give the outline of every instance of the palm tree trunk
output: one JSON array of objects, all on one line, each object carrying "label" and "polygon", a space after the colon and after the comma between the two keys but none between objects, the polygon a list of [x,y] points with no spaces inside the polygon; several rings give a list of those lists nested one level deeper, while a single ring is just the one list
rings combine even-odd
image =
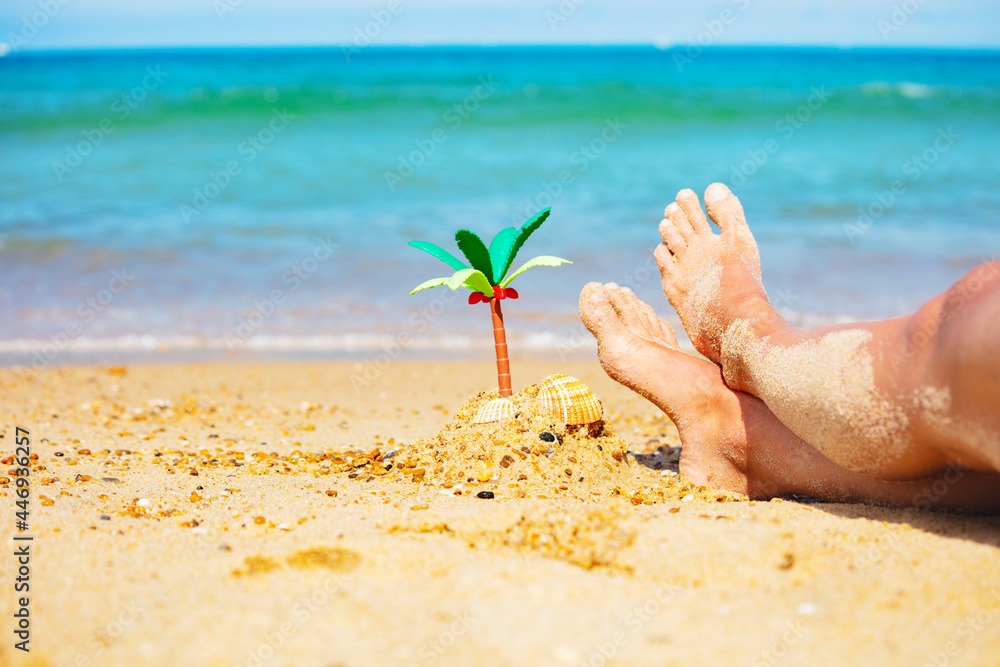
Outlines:
[{"label": "palm tree trunk", "polygon": [[503,317],[501,309],[500,300],[494,297],[490,299],[490,305],[494,332],[499,388],[501,397],[508,397],[512,395],[512,389],[509,362]]}]

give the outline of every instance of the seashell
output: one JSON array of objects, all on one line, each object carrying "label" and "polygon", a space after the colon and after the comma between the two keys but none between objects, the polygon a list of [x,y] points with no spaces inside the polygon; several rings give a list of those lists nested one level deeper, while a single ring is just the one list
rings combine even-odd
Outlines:
[{"label": "seashell", "polygon": [[473,423],[479,424],[499,421],[514,417],[515,413],[514,404],[510,398],[498,398],[486,402],[477,412],[473,419]]},{"label": "seashell", "polygon": [[576,425],[589,424],[600,420],[603,414],[603,408],[601,402],[583,382],[568,375],[556,374],[544,378],[540,384],[538,399],[541,408],[547,411],[556,419],[568,425]]}]

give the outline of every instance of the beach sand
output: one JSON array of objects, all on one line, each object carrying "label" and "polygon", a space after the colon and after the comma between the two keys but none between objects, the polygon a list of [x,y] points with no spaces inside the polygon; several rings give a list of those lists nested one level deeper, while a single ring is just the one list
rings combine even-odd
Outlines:
[{"label": "beach sand", "polygon": [[[13,649],[15,484],[4,483],[3,634],[0,663],[42,665],[351,665],[997,665],[1000,658],[1000,518],[782,500],[753,502],[704,489],[684,489],[683,499],[597,495],[582,499],[573,485],[556,497],[515,497],[500,483],[492,500],[473,495],[490,481],[459,487],[370,473],[376,463],[354,469],[363,452],[390,466],[393,451],[439,432],[471,394],[496,387],[493,363],[397,362],[361,381],[354,362],[91,367],[33,371],[2,369],[4,457],[14,452],[15,425],[28,429],[35,460],[31,470],[30,655]],[[602,399],[609,427],[637,453],[680,444],[669,420],[643,400],[609,380],[595,362],[514,362],[515,389],[561,371],[583,379]],[[626,461],[623,469],[679,486],[676,477]],[[8,457],[0,476],[10,479]]]}]

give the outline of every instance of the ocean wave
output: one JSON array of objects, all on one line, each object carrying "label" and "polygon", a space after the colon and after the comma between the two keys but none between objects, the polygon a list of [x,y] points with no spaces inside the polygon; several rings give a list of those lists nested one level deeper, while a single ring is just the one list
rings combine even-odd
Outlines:
[{"label": "ocean wave", "polygon": [[894,95],[906,98],[915,99],[927,98],[946,94],[949,90],[949,86],[939,85],[930,85],[921,83],[905,81],[899,82],[877,81],[870,81],[859,86],[861,93],[867,96],[885,97]]},{"label": "ocean wave", "polygon": [[[828,114],[900,113],[900,109],[885,107],[884,100],[932,101],[969,113],[995,114],[1000,94],[996,77],[989,73],[999,60],[993,55],[936,54],[933,66],[910,62],[894,54],[777,54],[760,51],[709,53],[699,64],[717,75],[698,77],[672,72],[672,51],[651,50],[563,50],[536,52],[469,50],[466,59],[455,60],[435,51],[372,52],[373,57],[347,66],[336,51],[218,53],[210,65],[186,51],[92,54],[87,65],[102,73],[100,86],[92,84],[84,64],[69,57],[19,55],[0,61],[0,103],[5,108],[0,130],[31,131],[88,128],[103,118],[145,127],[267,116],[276,107],[301,117],[399,115],[434,122],[473,93],[484,71],[491,71],[497,85],[477,114],[477,123],[526,126],[599,119],[623,109],[634,122],[719,121],[783,115],[807,98],[814,83],[813,66],[836,66],[826,88],[843,98],[823,111]],[[147,66],[162,64],[169,76],[138,100],[128,98]],[[43,74],[61,83],[43,88],[34,83]],[[879,78],[866,81],[876,66]],[[123,96],[129,101],[128,117],[122,103]]]},{"label": "ocean wave", "polygon": [[[230,336],[168,335],[138,334],[104,337],[86,337],[58,340],[51,338],[22,338],[0,339],[0,355],[37,356],[45,360],[53,360],[63,353],[78,355],[99,352],[130,353],[204,351],[304,352],[358,355],[383,352],[393,356],[407,350],[444,353],[493,350],[493,340],[478,334],[458,334],[438,336],[407,336],[378,333],[341,333],[337,334],[259,334],[244,339]],[[546,330],[510,333],[507,338],[512,348],[520,352],[541,353],[549,352],[570,353],[596,351],[596,342],[581,326],[559,331]],[[794,327],[813,328],[862,321],[854,316],[802,312],[786,309],[779,311]],[[684,331],[675,321],[674,326],[680,332]]]},{"label": "ocean wave", "polygon": [[[54,357],[63,352],[80,353],[103,351],[134,352],[198,350],[220,350],[235,351],[241,349],[261,351],[322,351],[355,352],[393,348],[400,345],[395,336],[376,334],[302,335],[259,335],[244,339],[233,337],[207,337],[191,335],[159,336],[148,334],[131,334],[117,337],[83,337],[61,342],[39,338],[25,338],[0,340],[0,354],[40,354],[44,357]],[[478,340],[465,336],[445,336],[409,339],[405,347],[417,349],[466,349],[477,346]]]}]

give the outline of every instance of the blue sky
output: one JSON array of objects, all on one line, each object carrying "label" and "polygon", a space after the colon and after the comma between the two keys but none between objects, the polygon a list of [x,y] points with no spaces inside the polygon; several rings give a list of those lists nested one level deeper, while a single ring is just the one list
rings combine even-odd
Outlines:
[{"label": "blue sky", "polygon": [[[0,41],[25,49],[218,45],[314,45],[350,43],[367,25],[374,44],[636,44],[685,45],[696,42],[719,45],[754,44],[861,46],[931,46],[1000,48],[1000,2],[990,0],[720,0],[708,2],[653,0],[148,0],[3,0],[0,10]],[[371,23],[381,14],[384,25]]]}]

